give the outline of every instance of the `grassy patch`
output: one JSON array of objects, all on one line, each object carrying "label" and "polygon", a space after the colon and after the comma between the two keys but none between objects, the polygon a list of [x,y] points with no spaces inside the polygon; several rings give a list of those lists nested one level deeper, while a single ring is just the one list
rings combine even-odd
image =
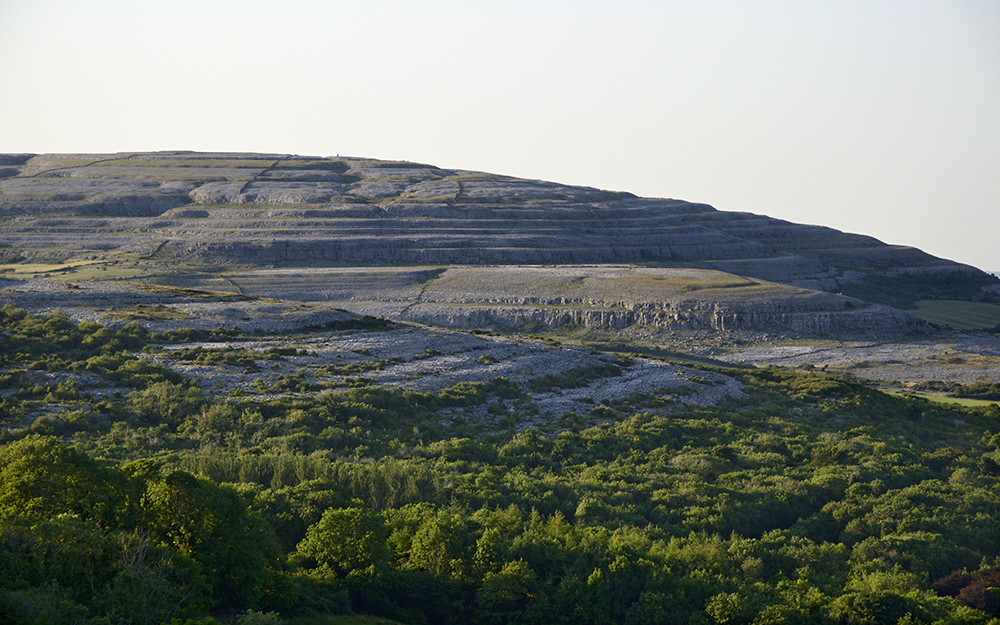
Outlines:
[{"label": "grassy patch", "polygon": [[970,275],[959,272],[952,272],[933,276],[917,275],[904,275],[892,276],[869,274],[861,284],[842,284],[842,294],[909,310],[915,309],[918,305],[926,300],[954,300],[969,301],[983,298],[982,287],[996,284],[996,278],[984,274]]},{"label": "grassy patch", "polygon": [[927,381],[914,384],[912,390],[932,394],[947,395],[953,397],[991,401],[1000,401],[1000,383],[977,382],[972,384],[962,384],[953,382],[937,381]]},{"label": "grassy patch", "polygon": [[97,263],[104,262],[93,260],[85,260],[62,263],[20,263],[0,264],[0,274],[4,274],[19,277],[32,277],[42,274],[56,272],[64,272],[80,267]]},{"label": "grassy patch", "polygon": [[116,308],[109,309],[109,316],[114,319],[123,320],[147,320],[151,321],[184,320],[194,318],[185,312],[170,308],[162,304],[158,304],[154,306],[145,306],[141,304],[133,306]]},{"label": "grassy patch", "polygon": [[155,158],[151,159],[143,158],[120,159],[98,164],[94,169],[113,168],[169,169],[174,168],[221,169],[258,169],[270,167],[274,163],[274,159],[226,159],[186,158],[182,156],[175,158]]},{"label": "grassy patch", "polygon": [[212,299],[219,298],[228,300],[237,299],[243,300],[256,298],[248,297],[224,291],[216,291],[170,286],[166,286],[155,284],[142,284],[137,287],[146,292],[165,294],[188,298],[195,298]]},{"label": "grassy patch", "polygon": [[613,337],[603,338],[595,334],[584,339],[576,340],[569,339],[564,341],[567,345],[578,345],[585,348],[600,352],[642,356],[648,358],[652,358],[676,364],[709,367],[734,368],[754,368],[753,366],[737,362],[730,362],[719,360],[706,356],[701,356],[660,346],[647,345],[637,341]]},{"label": "grassy patch", "polygon": [[905,392],[905,393],[886,391],[889,394],[898,397],[919,397],[937,403],[962,406],[967,407],[984,407],[999,403],[994,400],[985,400],[953,397]]},{"label": "grassy patch", "polygon": [[626,357],[619,357],[617,364],[608,363],[599,365],[592,365],[574,368],[563,375],[551,374],[532,380],[529,384],[532,391],[540,393],[551,392],[557,389],[564,389],[581,388],[589,385],[600,378],[621,376],[623,367],[631,366],[632,360]]},{"label": "grassy patch", "polygon": [[965,330],[990,329],[1000,326],[1000,305],[994,304],[952,300],[921,300],[916,303],[916,309],[912,311],[925,320],[935,324],[945,325]]},{"label": "grassy patch", "polygon": [[315,372],[315,376],[343,376],[356,375],[373,371],[378,371],[388,366],[403,363],[405,360],[401,357],[394,357],[386,360],[368,361],[360,361],[349,363],[342,365],[324,365],[317,368]]},{"label": "grassy patch", "polygon": [[579,324],[569,323],[562,326],[540,332],[546,338],[555,338],[562,344],[582,347],[594,351],[643,357],[656,359],[677,364],[706,367],[735,368],[755,368],[751,365],[738,362],[728,362],[715,359],[709,356],[693,354],[680,347],[667,343],[653,343],[648,340],[612,332],[608,333],[598,328],[586,327]]},{"label": "grassy patch", "polygon": [[930,400],[941,403],[959,405],[969,407],[982,407],[997,404],[998,402],[994,400],[985,400],[951,397],[929,396],[923,396]]},{"label": "grassy patch", "polygon": [[31,159],[25,168],[25,174],[30,176],[35,175],[41,175],[48,171],[60,169],[85,167],[104,159],[100,157],[68,156],[48,155],[43,155]]},{"label": "grassy patch", "polygon": [[[99,251],[101,259],[71,260],[97,250],[49,248],[33,250],[34,257],[28,262],[8,260],[12,253],[7,254],[4,262],[0,262],[0,276],[19,278],[49,278],[57,280],[66,279],[101,282],[149,280],[169,275],[172,279],[191,271],[190,267],[176,263],[166,266],[146,261],[140,254],[135,253]],[[39,254],[44,254],[45,258],[40,258]],[[202,267],[199,272],[206,271]]]},{"label": "grassy patch", "polygon": [[273,347],[265,351],[250,351],[242,349],[235,349],[230,346],[223,348],[206,348],[197,346],[192,348],[183,348],[175,350],[160,351],[175,360],[191,362],[199,365],[216,366],[233,366],[244,367],[244,373],[259,371],[257,360],[283,361],[285,355],[307,355],[306,351],[293,348],[279,348]]}]

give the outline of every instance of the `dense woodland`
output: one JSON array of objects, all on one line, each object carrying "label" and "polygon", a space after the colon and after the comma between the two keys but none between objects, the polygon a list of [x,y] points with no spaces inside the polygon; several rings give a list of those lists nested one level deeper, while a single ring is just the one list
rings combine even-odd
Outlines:
[{"label": "dense woodland", "polygon": [[[457,386],[435,395],[380,388],[361,382],[318,392],[294,381],[259,398],[211,396],[189,379],[140,357],[142,350],[191,338],[185,334],[151,335],[135,324],[117,331],[55,315],[42,318],[5,306],[0,318],[0,623],[322,623],[326,614],[364,613],[410,623],[574,623],[1000,624],[1000,407],[964,408],[899,397],[808,371],[737,369],[724,371],[745,383],[745,396],[707,409],[649,394],[567,415],[546,431],[520,429],[514,413],[500,432],[476,423],[442,424],[437,411],[517,398],[528,411],[532,390],[502,380]],[[58,384],[34,385],[32,371],[66,374]]]}]

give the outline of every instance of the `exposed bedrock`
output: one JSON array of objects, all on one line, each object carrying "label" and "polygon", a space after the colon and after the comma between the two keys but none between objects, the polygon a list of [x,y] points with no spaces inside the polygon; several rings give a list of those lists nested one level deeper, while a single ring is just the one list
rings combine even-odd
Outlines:
[{"label": "exposed bedrock", "polygon": [[747,242],[735,242],[701,246],[641,245],[622,240],[620,246],[616,237],[528,234],[522,236],[462,234],[459,230],[450,235],[409,235],[388,231],[379,235],[357,233],[355,237],[320,240],[285,240],[269,242],[195,242],[171,240],[161,249],[161,257],[227,264],[292,265],[313,264],[339,266],[378,264],[572,264],[629,262],[640,263],[668,259],[685,262],[751,253],[755,245]]},{"label": "exposed bedrock", "polygon": [[913,248],[886,245],[875,239],[818,226],[801,225],[748,213],[719,211],[707,205],[672,199],[637,198],[632,194],[411,163],[357,158],[327,158],[272,154],[161,152],[104,154],[0,155],[0,217],[4,247],[26,258],[113,260],[116,252],[142,250],[143,261],[169,272],[176,264],[255,267],[332,267],[404,265],[579,264],[625,263],[663,267],[698,267],[822,291],[850,293],[870,301],[895,304],[905,298],[891,285],[903,277],[902,291],[938,299],[997,297],[989,288],[1000,281],[972,267],[937,258]]},{"label": "exposed bedrock", "polygon": [[33,154],[0,154],[0,166],[16,166],[23,165],[37,155]]},{"label": "exposed bedrock", "polygon": [[636,325],[672,330],[696,330],[709,329],[721,331],[754,330],[767,330],[810,336],[852,336],[856,337],[899,336],[928,329],[927,323],[910,313],[875,304],[857,310],[773,312],[762,310],[748,310],[740,311],[727,309],[670,311],[664,310],[596,310],[557,308],[539,308],[527,306],[452,306],[435,303],[413,305],[396,316],[399,320],[453,327],[479,328],[484,327],[553,329],[569,324],[577,324],[588,327],[620,329]]},{"label": "exposed bedrock", "polygon": [[229,275],[246,295],[327,302],[361,314],[371,314],[400,320],[456,327],[555,328],[570,323],[589,327],[622,328],[635,325],[674,330],[770,330],[804,335],[847,336],[899,335],[928,329],[918,317],[890,307],[869,305],[858,299],[701,269],[635,267],[626,265],[514,266],[410,268],[368,268],[256,270]]}]

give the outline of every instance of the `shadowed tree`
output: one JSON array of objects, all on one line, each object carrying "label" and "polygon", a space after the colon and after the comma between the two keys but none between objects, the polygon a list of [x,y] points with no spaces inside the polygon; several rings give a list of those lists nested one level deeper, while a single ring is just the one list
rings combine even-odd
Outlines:
[{"label": "shadowed tree", "polygon": [[315,560],[321,568],[340,576],[344,576],[356,571],[374,570],[379,571],[388,567],[390,557],[387,545],[388,531],[380,514],[368,509],[353,507],[349,508],[333,508],[326,510],[318,522],[307,529],[306,537],[298,546],[299,554]]}]

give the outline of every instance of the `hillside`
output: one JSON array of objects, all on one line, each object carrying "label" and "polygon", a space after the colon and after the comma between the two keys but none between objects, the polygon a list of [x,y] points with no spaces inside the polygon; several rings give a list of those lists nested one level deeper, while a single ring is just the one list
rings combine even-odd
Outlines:
[{"label": "hillside", "polygon": [[[1000,610],[990,590],[1000,579],[1000,408],[942,405],[912,397],[896,397],[815,372],[680,366],[655,359],[624,357],[513,336],[492,336],[385,323],[331,310],[224,294],[152,288],[50,283],[45,286],[100,307],[119,327],[70,322],[63,313],[39,318],[7,305],[0,309],[0,613],[10,622],[225,625],[330,623],[352,610],[414,624],[786,623],[995,625]],[[23,300],[40,305],[46,293],[42,285],[21,284]],[[220,323],[253,323],[257,332],[182,326]],[[262,331],[267,322],[317,325],[284,332]]]},{"label": "hillside", "polygon": [[993,333],[942,329],[913,314],[972,330],[993,325],[997,279],[978,270],[864,237],[693,204],[406,163],[266,155],[160,153],[0,157],[0,622],[59,624],[316,625],[321,623],[568,624],[997,625],[1000,545],[1000,341]]},{"label": "hillside", "polygon": [[[572,322],[618,326],[644,324],[676,328],[767,329],[811,335],[904,333],[922,325],[917,318],[870,304],[916,309],[920,300],[994,301],[998,279],[977,269],[934,257],[913,248],[888,246],[872,238],[745,213],[721,212],[707,205],[415,164],[355,158],[321,158],[265,154],[211,154],[166,152],[104,155],[0,155],[1,269],[16,277],[58,276],[86,280],[133,280],[237,292],[281,299],[343,301],[343,308],[441,324],[503,326],[531,320],[548,327]],[[636,294],[637,269],[619,279],[609,270],[592,280],[588,302],[554,302],[544,296],[553,274],[536,265],[638,267],[649,287]],[[481,288],[449,290],[472,276],[460,267],[503,265]],[[524,285],[518,302],[491,295],[501,272],[504,281]],[[676,268],[686,268],[686,297],[679,297]],[[663,298],[653,288],[661,282],[674,284]]]}]

